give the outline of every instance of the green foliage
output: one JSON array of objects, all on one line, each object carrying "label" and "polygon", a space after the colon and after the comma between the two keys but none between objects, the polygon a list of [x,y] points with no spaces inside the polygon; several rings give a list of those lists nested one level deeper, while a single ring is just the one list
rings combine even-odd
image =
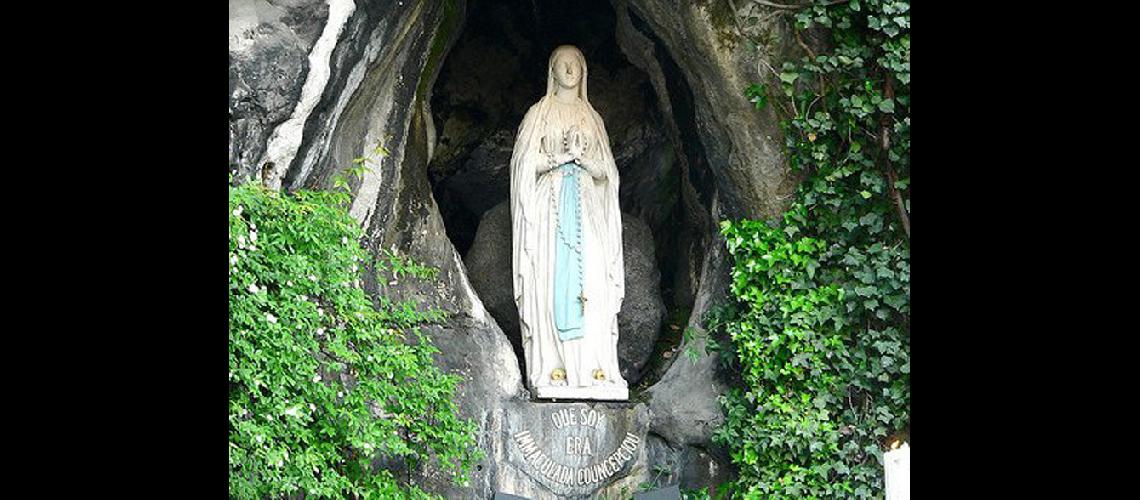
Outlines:
[{"label": "green foliage", "polygon": [[333,190],[338,190],[347,193],[351,193],[351,188],[349,184],[349,175],[358,179],[363,179],[365,173],[372,170],[369,164],[378,164],[374,157],[384,158],[390,155],[390,150],[385,146],[384,141],[391,138],[391,134],[387,134],[384,139],[378,141],[372,150],[371,157],[366,156],[354,158],[351,166],[343,173],[336,174],[333,178]]},{"label": "green foliage", "polygon": [[755,109],[759,110],[764,108],[767,103],[767,90],[764,84],[752,84],[745,89],[745,96],[749,98],[750,102],[753,102]]},{"label": "green foliage", "polygon": [[797,33],[813,27],[828,38],[828,52],[784,63],[777,76],[782,92],[770,101],[784,118],[788,162],[806,175],[789,210],[778,221],[722,221],[721,230],[733,259],[732,303],[710,319],[709,329],[723,329],[732,340],[731,350],[742,380],[722,399],[727,419],[713,439],[728,447],[739,472],[733,495],[746,498],[881,498],[883,485],[881,455],[891,441],[908,432],[910,419],[909,232],[909,2],[854,0],[842,3],[824,2],[783,12],[794,17]]},{"label": "green foliage", "polygon": [[482,457],[475,445],[475,424],[457,418],[452,396],[459,378],[443,374],[431,361],[437,351],[415,325],[438,318],[407,303],[393,304],[380,297],[378,309],[359,286],[359,274],[367,253],[357,244],[362,230],[343,208],[349,202],[346,193],[298,191],[294,196],[246,184],[230,188],[229,359],[229,460],[231,498],[278,497],[300,493],[313,498],[382,498],[427,496],[418,486],[402,484],[391,470],[373,468],[376,458],[410,468],[435,462],[454,474],[457,483],[466,481],[470,466]]},{"label": "green foliage", "polygon": [[682,500],[707,500],[705,499],[720,500],[726,498],[730,498],[731,492],[731,483],[724,483],[714,487],[714,492],[710,492],[708,486],[697,489],[682,489],[680,490]]},{"label": "green foliage", "polygon": [[[692,327],[688,327],[683,331],[682,336],[683,353],[690,362],[695,364],[703,354],[712,354],[719,355],[719,359],[722,365],[727,366],[731,365],[735,351],[727,350],[712,336],[708,332]],[[712,318],[729,308],[722,306],[715,306],[703,319],[706,324],[719,324]]]},{"label": "green foliage", "polygon": [[663,477],[668,478],[672,473],[672,468],[675,464],[671,460],[664,464],[655,464],[652,468],[652,473],[653,475],[649,481],[641,482],[638,487],[638,492],[644,492],[656,489],[661,487],[661,481]]},{"label": "green foliage", "polygon": [[416,262],[408,257],[401,256],[394,252],[387,250],[382,250],[383,257],[378,257],[374,263],[377,273],[387,273],[397,280],[406,275],[421,279],[434,279],[438,276],[439,268],[424,265]]}]

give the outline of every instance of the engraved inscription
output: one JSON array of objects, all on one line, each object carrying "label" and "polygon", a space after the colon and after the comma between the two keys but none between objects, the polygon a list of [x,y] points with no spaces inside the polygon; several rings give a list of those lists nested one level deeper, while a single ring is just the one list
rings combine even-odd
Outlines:
[{"label": "engraved inscription", "polygon": [[587,408],[566,408],[557,410],[550,414],[551,421],[554,426],[559,429],[573,426],[577,426],[593,428],[600,430],[604,429],[605,421],[604,414],[593,409]]},{"label": "engraved inscription", "polygon": [[573,436],[566,437],[566,446],[565,451],[567,455],[593,455],[589,438]]},{"label": "engraved inscription", "polygon": [[[515,434],[514,438],[526,462],[530,463],[542,476],[552,481],[571,486],[584,486],[608,480],[634,458],[641,439],[628,431],[618,447],[599,463],[583,467],[569,467],[559,463],[544,454],[530,431],[525,430]],[[550,415],[556,426],[575,425],[586,425],[592,427],[600,422],[600,414],[592,410],[577,412],[566,410],[560,410]],[[593,455],[588,438],[572,437],[567,439],[566,446],[567,455]]]}]

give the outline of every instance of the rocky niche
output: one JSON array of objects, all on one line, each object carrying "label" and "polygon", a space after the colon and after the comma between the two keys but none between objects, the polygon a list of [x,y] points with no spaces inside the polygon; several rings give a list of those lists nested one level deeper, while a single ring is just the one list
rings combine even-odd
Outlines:
[{"label": "rocky niche", "polygon": [[[427,171],[449,236],[462,256],[474,289],[510,340],[518,358],[523,359],[517,311],[511,296],[510,260],[509,165],[517,127],[529,106],[545,93],[545,71],[550,51],[561,43],[575,43],[584,53],[589,69],[590,101],[604,119],[620,178],[626,294],[619,320],[619,353],[622,375],[631,385],[644,381],[652,355],[662,356],[670,343],[675,345],[687,313],[691,310],[710,223],[707,209],[700,208],[700,191],[712,192],[693,122],[678,128],[661,108],[649,74],[631,63],[617,43],[618,20],[612,7],[602,0],[536,6],[529,2],[517,1],[473,1],[465,29],[441,69],[431,101],[437,139]],[[689,177],[690,169],[699,169],[706,174]]]},{"label": "rocky niche", "polygon": [[[365,269],[364,286],[369,293],[447,311],[448,321],[424,329],[439,349],[437,364],[462,378],[456,392],[461,415],[475,422],[486,459],[475,467],[468,485],[454,485],[449,475],[431,464],[397,472],[404,480],[447,498],[491,498],[498,491],[534,498],[629,496],[643,483],[686,488],[716,487],[731,474],[728,457],[710,438],[724,418],[716,398],[727,388],[715,356],[702,354],[693,362],[680,353],[689,346],[701,352],[700,336],[683,343],[682,330],[702,331],[702,315],[723,298],[729,282],[727,258],[715,224],[725,218],[772,216],[780,212],[797,184],[781,154],[783,140],[771,107],[757,112],[742,94],[750,82],[765,82],[778,89],[779,81],[760,70],[796,45],[778,16],[763,20],[771,42],[755,48],[739,46],[728,1],[586,0],[571,2],[516,0],[444,0],[436,2],[385,0],[230,0],[230,168],[237,182],[257,182],[286,189],[330,189],[337,179],[346,179],[353,197],[351,212],[365,229],[364,246],[378,258],[394,253],[440,269],[435,280],[410,279]],[[528,107],[542,94],[547,56],[561,43],[579,46],[589,63],[590,100],[604,119],[619,173],[627,295],[619,317],[621,366],[631,386],[629,403],[534,402],[523,385],[509,270],[509,159],[516,129]],[[361,177],[346,175],[358,157],[370,167]]]}]

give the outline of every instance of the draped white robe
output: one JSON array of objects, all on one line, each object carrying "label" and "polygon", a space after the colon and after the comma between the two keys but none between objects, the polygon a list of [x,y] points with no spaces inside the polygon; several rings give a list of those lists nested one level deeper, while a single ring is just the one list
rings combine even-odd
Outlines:
[{"label": "draped white robe", "polygon": [[[512,261],[514,296],[519,311],[528,382],[532,389],[550,386],[583,387],[604,386],[626,388],[628,383],[621,377],[617,359],[618,315],[624,296],[624,280],[620,210],[618,196],[618,174],[602,119],[585,98],[585,61],[578,101],[568,104],[557,101],[553,94],[553,81],[549,82],[547,95],[530,108],[518,130],[511,162]],[[579,174],[582,241],[583,293],[585,297],[582,338],[564,341],[559,339],[554,321],[553,295],[556,232],[563,173],[551,160],[545,145],[560,147],[564,131],[574,125],[589,138]],[[551,374],[560,367],[566,371],[565,381],[554,381]],[[604,373],[604,381],[597,381],[593,375],[598,368]]]}]

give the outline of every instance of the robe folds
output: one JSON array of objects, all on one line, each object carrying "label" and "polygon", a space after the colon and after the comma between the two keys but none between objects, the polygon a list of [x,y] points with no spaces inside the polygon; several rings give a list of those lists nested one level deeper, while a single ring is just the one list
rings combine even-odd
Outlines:
[{"label": "robe folds", "polygon": [[[528,382],[532,388],[563,384],[573,387],[588,387],[599,383],[592,375],[599,368],[605,375],[605,384],[626,387],[626,381],[621,377],[617,358],[618,316],[624,296],[624,273],[622,255],[621,217],[618,195],[619,178],[602,119],[584,98],[562,104],[550,92],[530,108],[518,129],[511,164],[512,262],[514,296],[519,312]],[[559,218],[560,208],[564,207],[563,190],[566,175],[574,175],[578,198],[577,229],[580,233],[581,293],[585,305],[575,301],[573,305],[582,307],[580,337],[569,340],[561,340],[555,320]],[[565,132],[575,127],[589,139],[579,165],[555,165],[550,154],[560,147]],[[559,367],[566,371],[565,381],[553,381],[550,375]]]}]

